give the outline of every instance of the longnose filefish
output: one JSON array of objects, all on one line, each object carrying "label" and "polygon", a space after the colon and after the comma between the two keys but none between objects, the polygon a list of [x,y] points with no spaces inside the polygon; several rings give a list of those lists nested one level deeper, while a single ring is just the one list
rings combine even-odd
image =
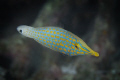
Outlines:
[{"label": "longnose filefish", "polygon": [[85,55],[92,55],[98,57],[99,55],[100,54],[94,51],[89,47],[87,45],[83,40],[74,34],[72,33],[71,32],[59,27],[43,27],[35,28],[30,26],[22,25],[20,27],[19,25],[17,29],[19,33],[25,36],[33,39],[44,46],[45,46],[51,49],[62,53],[70,56]]}]

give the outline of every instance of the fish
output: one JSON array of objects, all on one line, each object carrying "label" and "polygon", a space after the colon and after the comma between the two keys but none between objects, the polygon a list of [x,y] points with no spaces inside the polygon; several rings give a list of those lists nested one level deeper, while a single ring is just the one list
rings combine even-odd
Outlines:
[{"label": "fish", "polygon": [[45,27],[39,27],[35,28],[30,26],[25,25],[21,25],[17,27],[17,31],[21,34],[25,36],[33,39],[42,45],[47,47],[55,51],[57,51],[63,54],[71,56],[86,55],[91,55],[97,57],[99,57],[99,53],[93,50],[79,37],[71,32],[64,29],[60,27],[55,27],[51,26]]}]

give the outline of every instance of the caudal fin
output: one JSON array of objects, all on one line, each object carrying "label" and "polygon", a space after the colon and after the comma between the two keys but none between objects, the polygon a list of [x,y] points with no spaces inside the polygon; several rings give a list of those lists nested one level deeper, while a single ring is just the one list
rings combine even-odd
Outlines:
[{"label": "caudal fin", "polygon": [[99,53],[98,52],[94,52],[94,54],[92,54],[96,57],[99,57]]}]

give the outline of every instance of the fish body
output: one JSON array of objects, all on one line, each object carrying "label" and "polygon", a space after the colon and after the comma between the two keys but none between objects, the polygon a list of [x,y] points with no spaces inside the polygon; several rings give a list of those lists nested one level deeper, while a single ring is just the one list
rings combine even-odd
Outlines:
[{"label": "fish body", "polygon": [[56,27],[44,27],[34,28],[29,26],[23,25],[21,27],[20,25],[17,29],[19,33],[20,32],[23,35],[27,37],[32,38],[36,41],[45,46],[51,49],[62,53],[70,56],[83,55],[92,55],[98,57],[99,55],[98,53],[94,51],[89,47],[87,45],[83,40],[74,34],[62,28]]}]

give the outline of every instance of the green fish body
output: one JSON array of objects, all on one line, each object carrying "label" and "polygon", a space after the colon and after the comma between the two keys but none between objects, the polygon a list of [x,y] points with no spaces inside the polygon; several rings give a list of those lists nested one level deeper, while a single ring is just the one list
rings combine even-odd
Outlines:
[{"label": "green fish body", "polygon": [[29,26],[23,25],[21,27],[20,25],[17,29],[19,33],[20,32],[23,35],[27,37],[32,38],[36,41],[45,46],[51,49],[62,53],[70,56],[83,55],[92,55],[98,57],[99,55],[98,53],[94,51],[89,47],[87,45],[83,40],[74,34],[62,28],[56,27],[44,27],[34,28]]}]

